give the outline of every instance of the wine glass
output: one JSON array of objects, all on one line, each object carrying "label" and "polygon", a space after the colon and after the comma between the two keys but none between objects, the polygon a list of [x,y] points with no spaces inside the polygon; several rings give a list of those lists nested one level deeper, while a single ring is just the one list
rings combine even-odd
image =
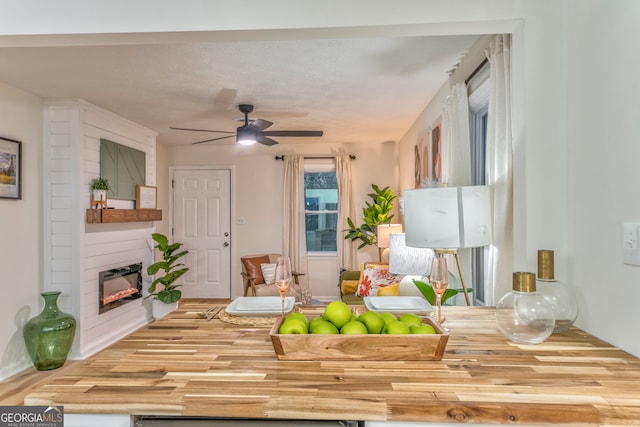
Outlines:
[{"label": "wine glass", "polygon": [[431,271],[429,277],[430,283],[435,293],[436,299],[436,318],[439,323],[443,323],[445,319],[441,312],[441,303],[443,295],[448,286],[448,270],[446,260],[443,255],[435,257],[432,261]]},{"label": "wine glass", "polygon": [[285,296],[289,290],[291,284],[292,278],[292,274],[290,260],[288,257],[278,257],[276,264],[275,273],[275,283],[277,287],[281,297],[282,314],[284,317],[284,304]]}]

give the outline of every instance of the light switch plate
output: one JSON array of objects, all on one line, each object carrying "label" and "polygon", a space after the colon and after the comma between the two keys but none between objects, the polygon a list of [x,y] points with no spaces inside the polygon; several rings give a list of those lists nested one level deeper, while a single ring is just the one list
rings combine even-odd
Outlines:
[{"label": "light switch plate", "polygon": [[625,222],[623,225],[623,255],[625,264],[634,265],[640,265],[640,247],[639,243],[640,233],[640,223]]}]

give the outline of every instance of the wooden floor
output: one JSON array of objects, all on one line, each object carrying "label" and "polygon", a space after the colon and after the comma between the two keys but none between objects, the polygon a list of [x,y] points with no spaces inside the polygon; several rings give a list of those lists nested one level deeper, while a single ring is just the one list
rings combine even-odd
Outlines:
[{"label": "wooden floor", "polygon": [[451,332],[442,361],[379,361],[335,360],[282,361],[276,358],[267,327],[239,326],[214,319],[209,322],[198,315],[212,303],[187,302],[165,319],[152,323],[86,360],[63,367],[49,378],[17,377],[4,384],[0,398],[23,400],[27,405],[63,405],[66,413],[275,418],[334,420],[423,421],[446,423],[537,425],[638,425],[640,418],[640,360],[576,328],[554,335],[541,345],[521,345],[509,341],[497,329],[492,308],[446,307],[447,325]]}]

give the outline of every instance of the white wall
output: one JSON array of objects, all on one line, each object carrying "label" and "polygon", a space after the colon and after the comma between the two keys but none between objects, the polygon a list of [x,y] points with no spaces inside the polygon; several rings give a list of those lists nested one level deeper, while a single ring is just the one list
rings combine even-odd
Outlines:
[{"label": "white wall", "polygon": [[0,379],[25,368],[31,365],[28,357],[22,336],[22,328],[28,319],[38,313],[42,307],[39,298],[39,292],[43,290],[42,275],[42,195],[41,191],[42,171],[42,147],[41,143],[42,121],[41,111],[42,103],[39,98],[4,84],[0,82],[0,136],[22,141],[22,200],[0,199],[0,269],[2,276],[0,283],[2,295],[0,299],[0,322],[3,326],[0,330]]},{"label": "white wall", "polygon": [[566,52],[567,71],[566,88],[568,103],[566,112],[568,173],[567,191],[559,202],[567,207],[567,266],[572,282],[580,291],[579,300],[583,314],[579,319],[580,326],[609,342],[640,356],[640,343],[637,330],[640,295],[640,267],[623,264],[622,241],[622,222],[640,222],[640,88],[640,57],[637,53],[637,44],[640,39],[640,2],[629,0],[603,2],[591,0],[586,3],[591,6],[574,11],[567,17],[570,30]]}]

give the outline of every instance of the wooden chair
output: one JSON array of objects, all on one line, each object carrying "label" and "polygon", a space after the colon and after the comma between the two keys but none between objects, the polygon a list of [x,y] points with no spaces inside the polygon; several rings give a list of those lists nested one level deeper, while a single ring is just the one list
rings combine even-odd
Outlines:
[{"label": "wooden chair", "polygon": [[[261,264],[275,264],[278,257],[283,255],[272,253],[270,254],[264,254],[248,255],[241,257],[242,270],[241,274],[243,279],[244,291],[244,296],[248,296],[250,291],[250,296],[279,296],[277,288],[274,284],[266,284],[262,271]],[[304,275],[304,273],[293,272],[294,288],[299,288],[299,276]]]}]

